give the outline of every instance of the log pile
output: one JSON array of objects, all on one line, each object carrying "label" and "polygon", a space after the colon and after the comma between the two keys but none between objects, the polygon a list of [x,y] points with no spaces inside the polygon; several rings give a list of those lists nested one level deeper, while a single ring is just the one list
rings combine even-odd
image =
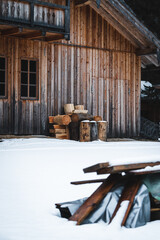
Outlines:
[{"label": "log pile", "polygon": [[[114,187],[119,184],[123,184],[124,188],[118,202],[116,207],[110,219],[111,223],[120,208],[122,202],[127,201],[129,202],[125,212],[121,220],[121,226],[125,226],[126,221],[128,217],[133,205],[134,199],[139,189],[142,184],[143,177],[148,176],[148,174],[152,174],[160,172],[160,168],[154,168],[149,171],[142,170],[148,167],[154,167],[160,165],[160,161],[156,162],[140,163],[121,165],[111,166],[108,162],[104,163],[99,163],[90,167],[83,169],[84,173],[96,172],[98,174],[110,174],[107,178],[101,179],[89,180],[72,182],[70,183],[76,185],[83,184],[87,184],[102,182],[102,183],[97,189],[78,209],[73,215],[67,218],[72,221],[76,221],[78,225],[82,224],[87,217],[92,214],[98,205],[104,198],[109,192]],[[150,197],[151,201],[151,212],[157,212],[158,214],[154,220],[160,219],[160,200],[157,204],[157,200],[154,199],[154,205],[152,202],[154,197]],[[63,213],[63,208],[61,208],[61,204],[56,204],[56,207]],[[121,173],[126,173],[124,174]],[[155,213],[154,216],[155,217]]]},{"label": "log pile", "polygon": [[[60,139],[69,139],[84,142],[86,142],[98,140],[107,141],[107,123],[106,121],[102,121],[102,117],[100,116],[93,116],[89,114],[88,115],[88,110],[84,110],[84,106],[82,105],[78,105],[74,106],[73,104],[65,104],[64,107],[65,115],[49,116],[49,135]],[[57,126],[56,130],[55,126]],[[59,129],[58,131],[58,127],[59,125]]]},{"label": "log pile", "polygon": [[59,115],[55,116],[49,116],[49,132],[50,136],[54,137],[58,139],[70,139],[69,128],[68,126],[71,121],[70,117],[67,115]]}]

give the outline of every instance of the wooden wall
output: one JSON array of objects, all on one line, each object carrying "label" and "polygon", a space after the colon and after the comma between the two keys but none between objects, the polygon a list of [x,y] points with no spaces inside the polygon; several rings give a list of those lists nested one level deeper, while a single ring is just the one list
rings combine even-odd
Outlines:
[{"label": "wooden wall", "polygon": [[[100,16],[88,6],[78,8],[74,8],[74,1],[71,1],[71,38],[69,42],[63,41],[59,42],[49,43],[5,37],[0,37],[0,55],[5,55],[8,59],[8,99],[0,99],[0,133],[29,134],[43,134],[47,133],[47,124],[48,116],[63,113],[63,107],[64,103],[84,104],[91,114],[100,115],[109,122],[109,128],[110,136],[131,136],[139,134],[140,124],[140,72],[141,62],[139,57],[134,54],[134,47]],[[24,100],[20,100],[20,86],[19,82],[20,78],[20,59],[24,57],[33,58],[39,60],[39,99],[35,101]]]}]

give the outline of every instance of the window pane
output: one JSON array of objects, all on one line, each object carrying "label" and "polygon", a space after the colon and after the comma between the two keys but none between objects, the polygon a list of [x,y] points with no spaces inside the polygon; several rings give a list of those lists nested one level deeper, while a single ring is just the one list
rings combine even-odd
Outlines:
[{"label": "window pane", "polygon": [[5,71],[0,71],[0,82],[5,82]]},{"label": "window pane", "polygon": [[36,72],[36,61],[30,61],[30,72]]},{"label": "window pane", "polygon": [[21,85],[21,97],[28,97],[28,86],[24,85]]},{"label": "window pane", "polygon": [[21,71],[27,71],[28,73],[28,60],[21,60]]},{"label": "window pane", "polygon": [[36,97],[36,86],[30,86],[30,97]]},{"label": "window pane", "polygon": [[28,84],[28,73],[21,73],[21,83],[24,84]]},{"label": "window pane", "polygon": [[30,84],[36,84],[36,74],[34,73],[30,73]]},{"label": "window pane", "polygon": [[5,96],[5,84],[0,84],[0,96]]},{"label": "window pane", "polygon": [[0,58],[0,69],[5,69],[5,58],[1,57]]}]

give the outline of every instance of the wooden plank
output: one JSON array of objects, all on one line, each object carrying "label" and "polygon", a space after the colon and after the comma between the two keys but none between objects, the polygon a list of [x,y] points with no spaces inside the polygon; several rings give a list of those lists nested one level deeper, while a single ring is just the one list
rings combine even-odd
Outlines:
[{"label": "wooden plank", "polygon": [[3,30],[1,31],[1,35],[6,36],[15,35],[13,34],[21,33],[23,30],[23,28],[19,27],[15,27],[17,28],[12,28]]},{"label": "wooden plank", "polygon": [[93,183],[98,183],[103,182],[107,179],[93,179],[95,180],[90,180],[76,181],[70,183],[74,185],[88,184]]},{"label": "wooden plank", "polygon": [[54,129],[55,133],[57,134],[60,133],[58,134],[62,134],[66,133],[66,129]]},{"label": "wooden plank", "polygon": [[66,127],[67,126],[59,125],[53,125],[53,128],[56,129],[65,129]]},{"label": "wooden plank", "polygon": [[121,176],[119,175],[110,175],[100,186],[83,204],[80,207],[69,219],[69,220],[73,221],[77,221],[77,225],[80,225],[86,218],[97,206],[103,199],[106,195],[112,188],[121,178]]},{"label": "wooden plank", "polygon": [[160,168],[159,170],[155,170],[145,171],[130,171],[129,174],[132,174],[138,176],[140,175],[144,175],[156,173],[160,172]]},{"label": "wooden plank", "polygon": [[97,174],[103,174],[112,173],[127,172],[131,170],[135,170],[142,169],[149,166],[151,167],[155,166],[160,165],[160,161],[156,162],[140,163],[130,164],[122,165],[118,165],[110,167],[107,167],[102,169],[102,168],[98,170],[97,169]]},{"label": "wooden plank", "polygon": [[100,169],[102,168],[106,168],[109,167],[109,162],[104,162],[106,163],[99,163],[95,165],[88,167],[84,169],[83,168],[84,173],[95,172]]},{"label": "wooden plank", "polygon": [[58,139],[69,139],[67,134],[55,134],[55,137]]},{"label": "wooden plank", "polygon": [[139,178],[131,178],[128,182],[124,189],[114,212],[111,218],[110,223],[114,218],[120,207],[122,202],[125,201],[129,201],[129,203],[126,211],[121,223],[121,226],[124,226],[131,209],[134,199],[140,187],[141,183],[141,179]]}]

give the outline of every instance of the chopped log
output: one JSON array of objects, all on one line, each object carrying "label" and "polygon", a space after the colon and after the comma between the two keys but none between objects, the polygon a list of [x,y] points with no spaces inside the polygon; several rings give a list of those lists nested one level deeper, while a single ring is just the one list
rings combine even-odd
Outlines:
[{"label": "chopped log", "polygon": [[54,116],[49,116],[49,123],[52,123],[53,125],[54,121]]},{"label": "chopped log", "polygon": [[95,116],[94,115],[93,120],[99,122],[97,121],[102,121],[102,117],[100,116]]},{"label": "chopped log", "polygon": [[66,129],[54,129],[55,133],[57,134],[60,133],[58,134],[62,134],[66,133]]},{"label": "chopped log", "polygon": [[77,225],[80,225],[86,218],[97,206],[103,199],[106,195],[112,188],[121,178],[121,176],[117,174],[113,175],[110,175],[100,186],[83,204],[80,207],[69,219],[69,220],[73,221],[77,221]]},{"label": "chopped log", "polygon": [[104,162],[106,163],[99,163],[95,165],[93,165],[84,169],[83,168],[84,173],[95,172],[98,170],[105,168],[108,168],[109,166],[109,162]]},{"label": "chopped log", "polygon": [[88,114],[78,113],[80,114],[76,113],[73,113],[71,117],[72,122],[77,122],[85,120],[93,120],[93,116],[92,116]]},{"label": "chopped log", "polygon": [[90,137],[91,141],[94,141],[98,139],[98,129],[97,122],[95,121],[90,121]]},{"label": "chopped log", "polygon": [[99,121],[98,124],[98,139],[102,141],[107,141],[107,122],[105,121]]},{"label": "chopped log", "polygon": [[107,179],[93,179],[95,180],[90,180],[76,181],[70,183],[74,185],[88,184],[93,183],[98,183],[103,182]]},{"label": "chopped log", "polygon": [[131,178],[128,182],[123,191],[120,199],[119,200],[119,201],[111,218],[110,222],[112,221],[118,211],[120,207],[122,202],[128,200],[129,202],[127,209],[121,223],[121,226],[124,226],[130,211],[135,197],[140,187],[141,183],[141,178]]},{"label": "chopped log", "polygon": [[72,121],[71,120],[70,116],[66,115],[57,115],[56,117],[55,115],[53,120],[55,121],[53,122],[59,125],[70,125],[68,124]]},{"label": "chopped log", "polygon": [[[108,167],[103,168],[99,169],[97,169],[97,174],[105,174],[110,173],[110,174],[122,172],[127,172],[133,170],[144,169],[144,168],[149,166],[151,167],[155,166],[160,165],[160,162],[150,162],[146,163],[137,163],[133,164],[119,165]],[[134,172],[130,172],[133,173],[134,175]],[[136,172],[135,173],[136,175]]]},{"label": "chopped log", "polygon": [[90,122],[88,121],[82,121],[80,124],[80,142],[89,142],[90,140]]},{"label": "chopped log", "polygon": [[75,110],[84,110],[84,105],[76,105],[75,108]]},{"label": "chopped log", "polygon": [[71,114],[73,112],[74,108],[74,104],[65,104],[64,106],[64,110],[65,114]]},{"label": "chopped log", "polygon": [[88,110],[74,110],[73,113],[80,114],[87,114],[88,112]]},{"label": "chopped log", "polygon": [[58,139],[69,139],[67,134],[55,134],[55,137]]},{"label": "chopped log", "polygon": [[79,141],[79,133],[80,123],[78,122],[71,122],[69,125],[70,139],[72,140]]},{"label": "chopped log", "polygon": [[66,129],[66,126],[62,125],[53,125],[53,128],[56,129]]},{"label": "chopped log", "polygon": [[[90,120],[91,121],[92,120],[97,121],[102,120],[101,116],[93,116],[87,113],[73,113],[71,117],[72,122],[76,122],[86,120]],[[85,109],[84,111],[86,111]]]}]

